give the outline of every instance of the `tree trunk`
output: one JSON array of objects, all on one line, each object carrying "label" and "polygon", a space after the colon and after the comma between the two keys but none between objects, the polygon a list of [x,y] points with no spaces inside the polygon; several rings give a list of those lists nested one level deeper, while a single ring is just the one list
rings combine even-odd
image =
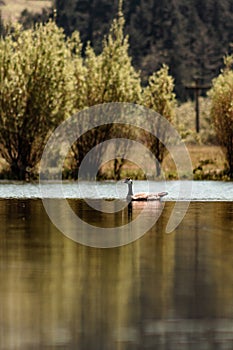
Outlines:
[{"label": "tree trunk", "polygon": [[121,178],[121,170],[124,164],[124,158],[115,158],[114,161],[114,176],[115,180],[119,181]]},{"label": "tree trunk", "polygon": [[26,165],[21,164],[20,165],[18,161],[13,161],[11,165],[11,173],[12,179],[25,181],[27,178],[27,174],[26,167],[27,169]]}]

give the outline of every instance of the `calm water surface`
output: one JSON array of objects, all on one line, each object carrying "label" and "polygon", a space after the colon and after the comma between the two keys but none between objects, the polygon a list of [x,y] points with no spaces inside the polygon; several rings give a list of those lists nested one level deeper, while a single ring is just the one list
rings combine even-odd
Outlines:
[{"label": "calm water surface", "polygon": [[[116,182],[112,181],[106,182],[89,182],[85,181],[69,182],[64,182],[61,188],[59,184],[51,182],[42,183],[41,186],[36,183],[21,183],[23,182],[5,183],[0,181],[0,198],[41,198],[45,197],[52,198],[64,197],[77,199],[78,198],[105,199],[103,198],[116,199],[114,198],[123,199],[127,196],[127,185],[123,183],[123,181]],[[202,201],[233,201],[233,189],[232,182],[210,181],[134,181],[134,192],[149,192],[168,191],[168,196],[164,199],[167,201],[183,200]]]},{"label": "calm water surface", "polygon": [[[142,238],[128,245],[117,248],[100,249],[83,246],[68,239],[53,226],[46,214],[41,199],[0,199],[0,350],[57,349],[104,350],[181,349],[233,349],[233,202],[192,202],[184,219],[178,228],[171,234],[165,234],[165,228],[174,204],[172,201],[167,201],[159,220]],[[70,199],[70,205],[79,216],[97,226],[123,225],[124,221],[130,220],[126,209],[116,215],[99,213],[86,204],[84,200]],[[137,210],[133,207],[132,216],[136,215]]]}]

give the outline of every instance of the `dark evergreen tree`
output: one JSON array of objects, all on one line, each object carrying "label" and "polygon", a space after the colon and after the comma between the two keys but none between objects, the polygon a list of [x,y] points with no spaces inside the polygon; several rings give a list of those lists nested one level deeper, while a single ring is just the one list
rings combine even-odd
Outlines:
[{"label": "dark evergreen tree", "polygon": [[29,29],[33,27],[36,23],[46,23],[51,17],[52,19],[54,14],[51,8],[43,8],[41,13],[32,13],[26,9],[22,11],[19,21],[22,25],[23,25],[24,29]]},{"label": "dark evergreen tree", "polygon": [[80,32],[81,38],[84,43],[84,47],[89,40],[95,48],[96,52],[100,52],[102,41],[105,34],[109,31],[111,23],[117,12],[118,0],[111,1],[105,0],[55,0],[55,7],[57,10],[57,24],[63,27],[67,35],[71,35],[74,30],[78,30]]},{"label": "dark evergreen tree", "polygon": [[[170,73],[174,76],[177,96],[184,99],[186,95],[185,84],[192,82],[197,75],[205,84],[210,83],[213,77],[217,76],[223,65],[223,57],[233,49],[230,45],[233,40],[233,0],[133,0],[124,2],[123,7],[124,16],[126,21],[125,33],[129,34],[130,54],[136,69],[141,69],[142,80],[145,84],[149,76],[165,63],[170,67]],[[67,35],[71,35],[74,30],[79,30],[84,49],[89,40],[96,53],[101,52],[103,36],[108,33],[111,23],[117,12],[118,0],[55,0],[54,5],[57,10],[57,24],[63,27]],[[30,17],[24,15],[23,23],[30,22]],[[43,20],[41,17],[36,20]]]},{"label": "dark evergreen tree", "polygon": [[0,13],[0,36],[2,36],[3,35],[5,30],[3,20],[1,10]]}]

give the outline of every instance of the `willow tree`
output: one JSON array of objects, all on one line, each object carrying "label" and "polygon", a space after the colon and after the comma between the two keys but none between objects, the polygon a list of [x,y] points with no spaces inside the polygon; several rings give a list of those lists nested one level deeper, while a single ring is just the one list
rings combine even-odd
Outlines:
[{"label": "willow tree", "polygon": [[[161,69],[153,73],[149,78],[148,86],[144,90],[142,96],[142,104],[146,107],[153,110],[170,122],[172,121],[174,113],[174,109],[176,102],[174,91],[174,82],[173,78],[169,74],[169,69],[167,65],[163,65]],[[157,137],[151,134],[145,133],[142,134],[147,145],[155,156],[157,160],[156,167],[157,175],[160,175],[160,165],[162,162],[165,154],[166,148],[164,144],[160,140],[166,141],[167,130],[161,122],[160,118],[155,118],[153,125],[153,129],[156,133]]]},{"label": "willow tree", "polygon": [[219,76],[213,80],[213,84],[212,88],[209,93],[209,95],[211,98],[211,116],[213,120],[216,133],[220,143],[223,148],[226,158],[229,177],[233,179],[233,70],[231,69],[233,62],[233,55],[225,57],[225,67]]},{"label": "willow tree", "polygon": [[13,32],[0,39],[0,151],[0,155],[9,163],[13,178],[18,179],[25,179],[28,173],[34,170],[41,157],[45,143],[50,132],[65,118],[73,111],[74,91],[75,86],[74,77],[74,66],[71,59],[75,48],[79,45],[77,36],[73,39],[66,41],[63,31],[57,27],[55,23],[51,21],[44,25],[38,25],[33,29],[23,30],[19,27],[15,28]]},{"label": "willow tree", "polygon": [[[85,78],[86,94],[86,106],[88,107],[100,104],[112,102],[127,102],[136,103],[140,101],[141,95],[141,87],[140,74],[134,68],[128,52],[129,48],[128,37],[124,35],[124,27],[125,21],[122,12],[122,4],[120,0],[118,14],[117,18],[113,20],[109,33],[104,39],[102,52],[98,55],[96,55],[90,43],[86,47],[85,60],[86,74]],[[123,137],[129,135],[129,129],[121,124],[119,133],[119,128],[111,124],[106,125],[95,128],[84,135],[72,146],[73,157],[75,161],[72,166],[73,171],[77,171],[86,153],[98,144],[107,139],[120,136]]]}]

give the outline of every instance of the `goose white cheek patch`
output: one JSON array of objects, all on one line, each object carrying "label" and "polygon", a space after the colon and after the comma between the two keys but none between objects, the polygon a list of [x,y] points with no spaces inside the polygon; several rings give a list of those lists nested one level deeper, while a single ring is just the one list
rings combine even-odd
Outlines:
[{"label": "goose white cheek patch", "polygon": [[[110,103],[95,106],[77,113],[66,120],[54,131],[47,143],[42,156],[40,167],[40,189],[44,207],[51,221],[64,235],[75,241],[84,245],[95,247],[108,248],[125,245],[141,237],[155,224],[162,212],[165,203],[159,202],[153,207],[149,202],[135,219],[122,226],[107,228],[94,226],[82,220],[70,207],[63,193],[63,187],[62,174],[64,161],[72,145],[83,135],[88,131],[111,124],[115,124],[119,127],[129,126],[141,129],[155,136],[163,143],[173,160],[176,166],[178,177],[181,178],[184,173],[191,178],[192,174],[192,165],[188,150],[175,129],[164,117],[153,111],[138,105],[127,103]],[[131,161],[143,171],[148,180],[156,177],[156,159],[149,149],[139,141],[119,137],[107,140],[102,140],[89,151],[84,158],[79,169],[77,185],[88,175],[95,181],[97,173],[103,164],[117,157]],[[188,181],[186,186],[180,188],[178,200],[175,204],[166,228],[166,233],[172,232],[180,224],[188,209],[190,201],[180,201],[184,196],[191,199],[192,182]],[[83,193],[86,202],[96,210],[111,214],[121,211],[128,205],[127,201],[106,201],[104,205],[97,202],[89,201]],[[58,184],[57,199],[51,199],[47,186],[42,186],[55,178]],[[116,199],[120,197],[119,192],[123,187],[116,181]],[[166,182],[164,179],[161,183],[161,191],[166,191]],[[145,181],[146,185],[145,192],[150,192],[149,183]],[[145,209],[148,214],[148,207],[151,215],[145,215]],[[98,199],[98,190],[96,195]]]}]

